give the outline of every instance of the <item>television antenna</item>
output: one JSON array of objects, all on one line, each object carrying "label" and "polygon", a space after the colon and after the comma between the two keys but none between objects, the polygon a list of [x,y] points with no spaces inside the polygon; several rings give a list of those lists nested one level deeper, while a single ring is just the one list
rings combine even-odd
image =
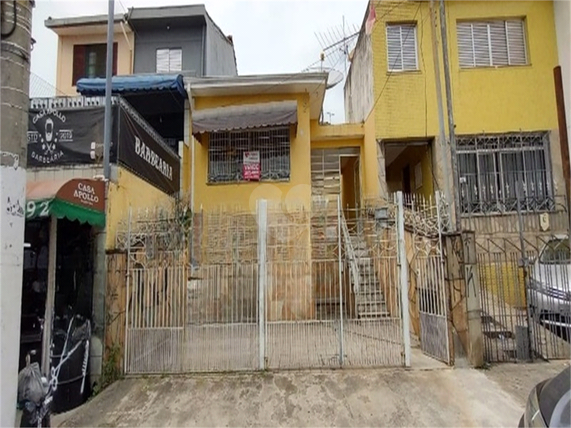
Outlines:
[{"label": "television antenna", "polygon": [[330,68],[336,68],[342,61],[344,73],[342,77],[346,77],[349,54],[355,47],[359,33],[359,27],[353,24],[347,24],[343,15],[342,24],[328,29],[324,32],[314,33],[322,49],[322,56],[321,54],[322,64],[327,57]]}]

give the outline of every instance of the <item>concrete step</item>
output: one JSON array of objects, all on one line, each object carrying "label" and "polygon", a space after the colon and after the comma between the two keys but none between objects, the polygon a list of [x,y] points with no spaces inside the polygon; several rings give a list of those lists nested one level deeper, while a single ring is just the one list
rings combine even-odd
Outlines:
[{"label": "concrete step", "polygon": [[365,310],[365,308],[376,308],[384,310],[386,309],[386,305],[384,301],[385,300],[380,300],[376,301],[364,301],[356,302],[356,307]]},{"label": "concrete step", "polygon": [[366,312],[358,313],[358,317],[361,319],[372,319],[389,317],[391,315],[386,311],[373,311],[371,312]]}]

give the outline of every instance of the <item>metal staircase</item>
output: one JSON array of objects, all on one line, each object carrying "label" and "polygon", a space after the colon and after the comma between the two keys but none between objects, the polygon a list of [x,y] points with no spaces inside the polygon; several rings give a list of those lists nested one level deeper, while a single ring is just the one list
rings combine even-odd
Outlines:
[{"label": "metal staircase", "polygon": [[380,288],[378,276],[375,270],[374,258],[371,255],[364,235],[355,230],[349,231],[345,218],[343,216],[342,221],[342,228],[345,253],[345,258],[349,267],[351,286],[354,295],[355,309],[355,315],[360,319],[375,319],[389,316],[389,312],[387,311],[385,298]]}]

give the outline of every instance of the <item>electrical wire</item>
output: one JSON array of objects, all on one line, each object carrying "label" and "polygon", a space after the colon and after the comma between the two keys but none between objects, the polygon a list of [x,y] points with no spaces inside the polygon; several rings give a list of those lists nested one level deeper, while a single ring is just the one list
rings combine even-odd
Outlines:
[{"label": "electrical wire", "polygon": [[[383,94],[385,89],[387,86],[389,80],[392,76],[394,72],[394,67],[396,64],[396,60],[401,58],[400,57],[399,55],[395,60],[395,61],[389,69],[389,71],[382,88],[371,109],[373,112],[375,108],[380,99]],[[419,2],[417,9],[413,17],[413,21],[417,19],[416,18],[419,12],[421,7],[421,3]],[[411,33],[415,33],[413,31],[409,31],[406,36],[403,42],[403,45],[407,40]]]}]

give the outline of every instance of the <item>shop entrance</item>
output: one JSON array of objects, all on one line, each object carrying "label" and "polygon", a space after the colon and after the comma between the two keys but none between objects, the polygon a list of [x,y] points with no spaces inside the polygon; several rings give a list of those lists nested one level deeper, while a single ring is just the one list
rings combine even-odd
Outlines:
[{"label": "shop entrance", "polygon": [[[25,232],[24,267],[22,301],[19,370],[24,369],[26,355],[32,350],[31,361],[43,365],[56,366],[67,342],[69,346],[74,343],[77,327],[91,324],[93,293],[94,261],[94,235],[92,226],[74,221],[52,218],[27,220]],[[54,411],[64,411],[81,403],[90,395],[89,371],[86,365],[90,350],[83,343],[62,367],[58,377],[58,388],[54,397]],[[48,297],[50,260],[50,221],[57,221],[55,244],[56,253],[55,264],[55,280],[53,298],[53,305]],[[50,345],[46,348],[44,335],[49,327],[45,321],[49,316],[51,312],[52,325]],[[46,367],[41,367],[44,374],[48,371]],[[50,355],[46,355],[46,349],[51,349]]]}]

